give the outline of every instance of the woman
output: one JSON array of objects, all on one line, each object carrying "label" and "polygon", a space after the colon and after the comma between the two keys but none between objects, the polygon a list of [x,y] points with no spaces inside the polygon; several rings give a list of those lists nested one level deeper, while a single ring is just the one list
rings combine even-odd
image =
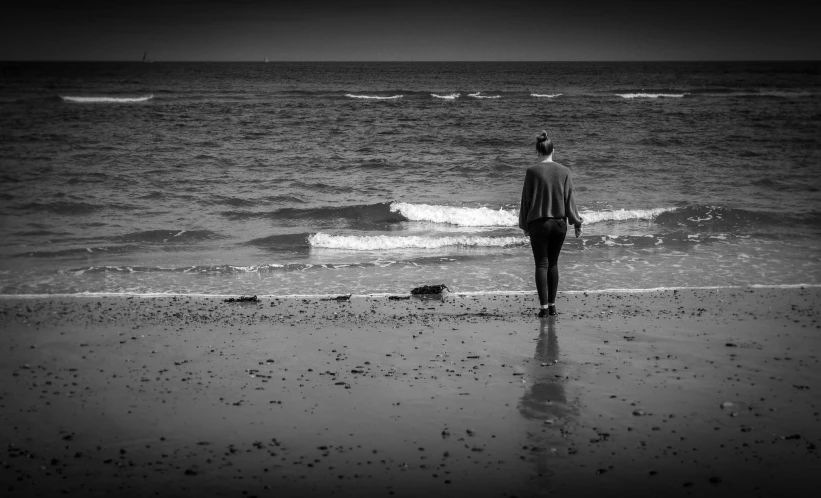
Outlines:
[{"label": "woman", "polygon": [[582,218],[578,214],[573,195],[573,188],[569,168],[553,161],[553,144],[544,130],[537,138],[536,149],[542,161],[528,168],[526,174],[523,189],[519,217],[519,226],[529,235],[535,262],[535,280],[541,307],[538,316],[556,315],[555,300],[558,284],[558,257],[566,235],[568,221],[574,225],[576,238],[581,235]]}]

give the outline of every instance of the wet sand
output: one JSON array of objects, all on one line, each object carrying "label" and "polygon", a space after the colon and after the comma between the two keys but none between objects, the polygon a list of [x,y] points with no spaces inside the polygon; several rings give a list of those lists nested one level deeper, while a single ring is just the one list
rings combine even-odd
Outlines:
[{"label": "wet sand", "polygon": [[730,496],[800,496],[821,483],[821,397],[821,288],[653,291],[646,293],[562,294],[559,317],[536,319],[533,296],[448,296],[443,299],[355,298],[349,302],[308,299],[264,299],[259,303],[225,303],[216,298],[127,297],[0,300],[0,477],[3,496],[422,496]]}]

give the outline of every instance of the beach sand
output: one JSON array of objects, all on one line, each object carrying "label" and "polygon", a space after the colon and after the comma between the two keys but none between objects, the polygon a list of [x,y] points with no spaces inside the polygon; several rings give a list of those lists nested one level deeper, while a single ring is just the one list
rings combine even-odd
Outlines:
[{"label": "beach sand", "polygon": [[258,303],[228,303],[204,297],[111,297],[0,299],[0,484],[3,496],[500,496],[800,496],[820,484],[821,288],[741,288],[737,289],[559,294],[559,317],[536,319],[534,295],[447,296],[442,299],[353,298],[349,303],[311,299],[263,299]]}]

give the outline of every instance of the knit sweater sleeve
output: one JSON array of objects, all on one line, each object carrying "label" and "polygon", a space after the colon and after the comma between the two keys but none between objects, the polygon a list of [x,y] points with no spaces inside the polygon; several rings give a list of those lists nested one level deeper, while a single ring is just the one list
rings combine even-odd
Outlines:
[{"label": "knit sweater sleeve", "polygon": [[531,196],[532,190],[532,175],[530,170],[527,170],[523,186],[519,215],[519,228],[526,232],[528,231],[527,222],[527,218],[532,202]]},{"label": "knit sweater sleeve", "polygon": [[571,176],[568,173],[565,183],[565,214],[568,220],[568,222],[576,226],[580,226],[583,222],[582,216],[581,218],[576,207],[573,192],[573,188]]}]

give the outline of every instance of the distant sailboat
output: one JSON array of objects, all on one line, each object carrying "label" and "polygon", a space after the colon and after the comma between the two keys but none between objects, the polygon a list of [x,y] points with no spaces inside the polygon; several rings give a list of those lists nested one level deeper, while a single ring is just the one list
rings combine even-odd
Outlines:
[{"label": "distant sailboat", "polygon": [[147,59],[147,52],[144,52],[143,59],[142,57],[142,62],[149,63],[154,62],[152,61]]},{"label": "distant sailboat", "polygon": [[269,61],[267,57],[266,57],[265,56],[265,61],[263,62],[268,63]]}]

